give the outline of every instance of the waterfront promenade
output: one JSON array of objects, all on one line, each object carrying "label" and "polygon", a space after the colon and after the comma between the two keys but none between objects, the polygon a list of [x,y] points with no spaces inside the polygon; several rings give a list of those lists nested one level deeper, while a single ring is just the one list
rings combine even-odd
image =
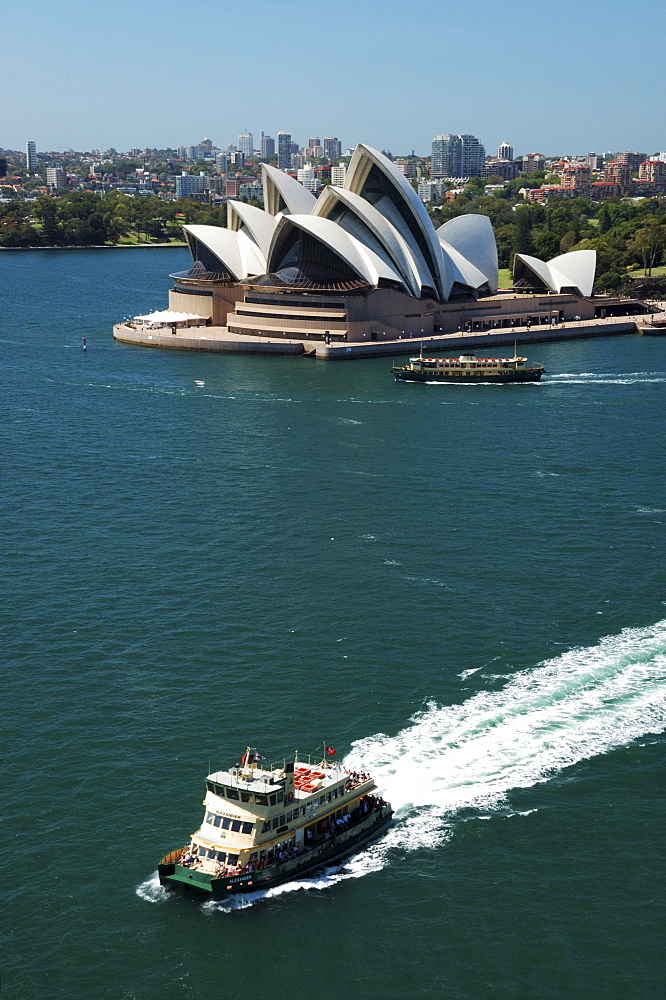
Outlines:
[{"label": "waterfront promenade", "polygon": [[[172,349],[252,354],[307,355],[329,360],[401,355],[412,352],[423,343],[424,352],[440,351],[481,350],[490,351],[500,347],[555,341],[638,333],[640,326],[650,325],[655,318],[666,320],[665,312],[658,314],[649,313],[627,317],[612,317],[573,321],[569,320],[556,324],[541,326],[516,326],[499,331],[439,333],[433,336],[348,344],[343,342],[327,344],[320,340],[310,341],[246,336],[232,333],[225,327],[192,326],[171,332],[171,328],[157,329],[136,323],[123,323],[113,326],[115,340],[140,346]],[[664,309],[664,303],[658,303],[659,308]]]}]

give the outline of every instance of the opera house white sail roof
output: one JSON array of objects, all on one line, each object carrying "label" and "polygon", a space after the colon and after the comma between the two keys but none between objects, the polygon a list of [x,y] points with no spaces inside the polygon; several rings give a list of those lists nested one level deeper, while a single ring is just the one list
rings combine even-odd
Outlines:
[{"label": "opera house white sail roof", "polygon": [[571,289],[584,297],[589,297],[593,291],[596,263],[596,250],[578,250],[559,255],[547,262],[525,254],[516,254],[514,260],[514,283],[521,282],[528,284],[536,278],[546,289],[557,293]]},{"label": "opera house white sail roof", "polygon": [[[234,282],[276,287],[335,289],[393,287],[412,297],[444,304],[453,294],[473,297],[498,291],[498,257],[492,226],[488,217],[471,214],[458,216],[435,231],[430,216],[408,180],[383,153],[359,143],[352,157],[343,187],[326,186],[317,198],[286,172],[262,164],[265,210],[236,201],[228,201],[228,228],[199,225],[183,226],[196,268]],[[583,295],[591,294],[594,275],[594,251],[580,251],[560,256],[547,264],[534,258],[516,255],[516,267],[533,273],[546,288],[555,290],[574,287]]]}]

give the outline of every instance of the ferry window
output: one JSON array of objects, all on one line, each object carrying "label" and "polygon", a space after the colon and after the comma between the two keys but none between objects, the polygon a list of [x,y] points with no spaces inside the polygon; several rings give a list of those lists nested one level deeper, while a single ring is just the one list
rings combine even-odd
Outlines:
[{"label": "ferry window", "polygon": [[287,822],[285,823],[290,823],[292,820],[292,812],[287,812],[285,821]]},{"label": "ferry window", "polygon": [[229,799],[233,799],[238,800],[239,796],[238,790],[234,788],[228,787],[226,789],[226,794]]},{"label": "ferry window", "polygon": [[282,802],[284,797],[283,795],[283,791],[279,791],[277,796],[277,800],[278,802]]},{"label": "ferry window", "polygon": [[217,827],[220,827],[222,817],[218,815],[216,815],[213,820],[213,825]]},{"label": "ferry window", "polygon": [[262,832],[263,833],[269,832],[271,829],[271,825],[270,821],[265,821],[263,825]]},{"label": "ferry window", "polygon": [[285,824],[285,816],[284,814],[279,817],[279,825],[282,826]]},{"label": "ferry window", "polygon": [[256,804],[264,806],[268,805],[268,800],[267,795],[255,794],[255,800]]},{"label": "ferry window", "polygon": [[215,814],[208,812],[206,815],[206,822],[209,823],[213,823],[215,816]]},{"label": "ferry window", "polygon": [[245,803],[250,803],[252,800],[252,796],[251,792],[241,791],[241,801]]},{"label": "ferry window", "polygon": [[217,859],[220,863],[224,863],[226,860],[226,854],[227,853],[218,851],[217,854]]},{"label": "ferry window", "polygon": [[229,865],[233,865],[237,863],[238,861],[238,857],[240,857],[236,854],[228,854],[227,857],[227,862]]},{"label": "ferry window", "polygon": [[207,790],[212,792],[215,793],[216,791],[216,786],[214,782],[207,780],[206,782],[206,786]]},{"label": "ferry window", "polygon": [[223,818],[225,819],[222,819],[222,824],[221,824],[223,829],[228,830],[230,826],[231,821],[227,818]]},{"label": "ferry window", "polygon": [[237,820],[233,820],[231,824],[231,828],[232,832],[240,832],[241,826],[241,822]]},{"label": "ferry window", "polygon": [[257,853],[255,852],[250,855],[249,860],[250,864],[255,864],[257,861]]},{"label": "ferry window", "polygon": [[276,797],[274,793],[272,796],[271,794],[269,798],[270,800],[270,805],[275,805],[276,803]]},{"label": "ferry window", "polygon": [[251,835],[253,828],[253,823],[244,822],[242,825],[242,833],[246,835]]},{"label": "ferry window", "polygon": [[327,801],[330,802],[331,802],[332,798],[332,794],[330,791],[327,795]]},{"label": "ferry window", "polygon": [[326,796],[324,795],[322,795],[319,800],[319,805],[323,805],[326,801]]},{"label": "ferry window", "polygon": [[277,829],[279,822],[278,818],[277,817],[272,820],[272,829]]}]

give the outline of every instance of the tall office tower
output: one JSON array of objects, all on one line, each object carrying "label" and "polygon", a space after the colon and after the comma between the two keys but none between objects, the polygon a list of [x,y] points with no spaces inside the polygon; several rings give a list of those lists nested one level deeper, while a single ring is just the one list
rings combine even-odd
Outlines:
[{"label": "tall office tower", "polygon": [[238,135],[238,149],[247,157],[251,157],[254,152],[254,145],[253,134],[247,131],[246,131]]},{"label": "tall office tower", "polygon": [[261,143],[261,159],[268,159],[275,155],[275,141],[273,137],[262,134]]},{"label": "tall office tower", "polygon": [[33,171],[37,169],[37,163],[36,144],[33,140],[26,142],[26,169],[29,171]]},{"label": "tall office tower", "polygon": [[461,176],[466,177],[478,177],[482,175],[484,164],[485,166],[485,148],[475,136],[463,134],[460,137],[462,145],[462,167]]},{"label": "tall office tower", "polygon": [[291,133],[284,131],[279,131],[277,134],[278,169],[282,170],[289,169],[291,165],[292,141]]},{"label": "tall office tower", "polygon": [[237,150],[229,154],[229,164],[235,167],[240,167],[245,165],[245,153],[239,150]]},{"label": "tall office tower", "polygon": [[318,137],[311,137],[308,141],[308,149],[315,148],[321,146],[321,139]]},{"label": "tall office tower", "polygon": [[332,160],[339,159],[341,155],[341,141],[336,137],[328,137],[324,139],[323,149],[324,147],[324,156]]},{"label": "tall office tower", "polygon": [[513,149],[512,145],[507,142],[502,142],[499,146],[497,152],[497,158],[504,160],[513,160]]},{"label": "tall office tower", "polygon": [[461,137],[457,135],[444,134],[435,137],[432,142],[431,176],[434,178],[439,177],[462,177],[462,144]]}]

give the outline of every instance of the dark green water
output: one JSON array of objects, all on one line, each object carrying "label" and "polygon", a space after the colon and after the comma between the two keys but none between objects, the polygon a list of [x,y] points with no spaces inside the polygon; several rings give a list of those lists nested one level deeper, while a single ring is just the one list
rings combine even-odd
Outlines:
[{"label": "dark green water", "polygon": [[[0,627],[3,651],[3,1000],[121,1000],[435,998],[446,1000],[565,998],[618,1000],[663,997],[666,635],[665,524],[666,340],[634,337],[547,345],[527,352],[549,372],[540,386],[412,386],[393,382],[390,359],[334,364],[304,360],[208,356],[137,349],[112,342],[112,322],[166,304],[167,274],[186,266],[185,250],[11,253],[0,256],[0,448],[3,504]],[[232,764],[249,742],[267,755],[314,750],[324,740],[374,771],[397,809],[397,821],[385,839],[338,870],[227,909],[164,896],[155,879],[156,861],[198,827],[208,765]]]}]

